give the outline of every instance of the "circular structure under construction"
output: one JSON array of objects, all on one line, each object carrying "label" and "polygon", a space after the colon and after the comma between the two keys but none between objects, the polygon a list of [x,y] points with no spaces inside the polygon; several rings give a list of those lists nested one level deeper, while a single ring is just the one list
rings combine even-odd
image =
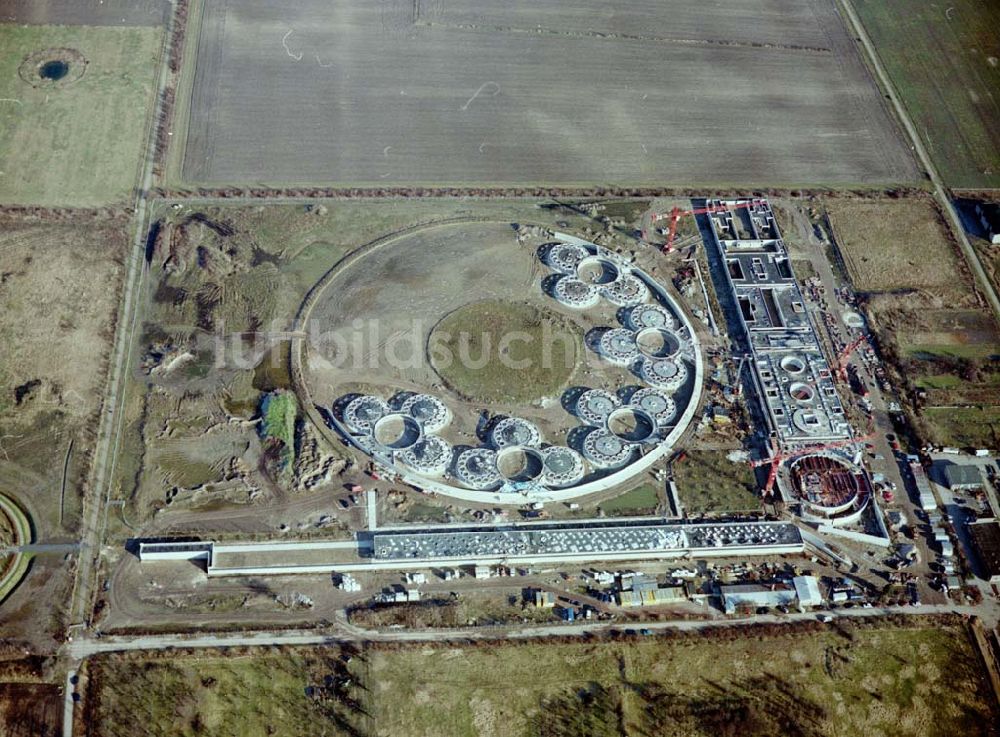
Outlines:
[{"label": "circular structure under construction", "polygon": [[[825,432],[829,426],[829,419],[825,412],[819,409],[811,407],[795,410],[792,415],[792,421],[796,428],[804,433],[812,435],[819,435]],[[801,388],[796,394],[792,394],[792,398],[800,402],[807,403],[813,394],[810,387],[803,385],[809,391],[808,396]]]},{"label": "circular structure under construction", "polygon": [[491,431],[490,436],[494,447],[500,449],[512,446],[537,447],[541,444],[541,433],[535,425],[520,418],[508,417],[499,421]]},{"label": "circular structure under construction", "polygon": [[789,466],[789,472],[793,494],[802,505],[803,518],[825,521],[835,524],[845,524],[855,521],[866,506],[869,494],[864,472],[844,458],[827,452],[802,456],[792,461]]},{"label": "circular structure under construction", "polygon": [[677,321],[666,309],[659,305],[647,303],[634,307],[629,313],[627,321],[630,328],[637,332],[651,328],[657,328],[671,330],[676,327]]},{"label": "circular structure under construction", "polygon": [[627,406],[613,410],[607,421],[607,429],[616,437],[628,443],[644,443],[652,441],[656,436],[658,426],[654,419],[639,407]]},{"label": "circular structure under construction", "polygon": [[604,424],[612,412],[621,404],[617,397],[609,392],[599,389],[592,389],[584,392],[578,397],[575,406],[575,411],[578,417],[584,422],[595,426]]},{"label": "circular structure under construction", "polygon": [[639,356],[640,352],[636,340],[636,333],[623,328],[616,328],[607,331],[601,336],[599,345],[602,356],[619,365],[629,365]]},{"label": "circular structure under construction", "polygon": [[385,415],[377,420],[372,427],[372,437],[377,445],[386,450],[401,450],[410,448],[418,442],[423,434],[420,424],[411,416],[399,413],[391,413]]},{"label": "circular structure under construction", "polygon": [[455,472],[458,479],[473,489],[484,490],[498,488],[504,479],[498,468],[498,457],[496,451],[488,448],[481,447],[468,449],[460,453],[455,462]]},{"label": "circular structure under construction", "polygon": [[567,243],[557,243],[552,245],[547,249],[546,260],[549,265],[558,271],[576,276],[579,265],[586,258],[590,257],[590,252],[582,245]]},{"label": "circular structure under construction", "polygon": [[399,460],[411,469],[419,473],[435,476],[439,476],[445,472],[451,464],[452,458],[452,446],[439,436],[430,435],[421,439],[411,446],[400,453]]},{"label": "circular structure under construction", "polygon": [[644,356],[651,358],[675,358],[681,350],[681,338],[672,331],[664,328],[654,327],[646,327],[634,334],[637,348]]},{"label": "circular structure under construction", "polygon": [[634,392],[629,401],[629,406],[635,407],[643,411],[659,425],[665,425],[673,419],[676,413],[676,404],[670,395],[663,391],[651,388],[644,388]]},{"label": "circular structure under construction", "polygon": [[670,359],[660,359],[648,357],[642,361],[640,372],[643,379],[653,386],[668,391],[676,391],[687,381],[687,371],[684,364]]},{"label": "circular structure under construction", "polygon": [[575,309],[588,309],[598,305],[600,298],[600,290],[596,285],[586,283],[575,277],[565,276],[558,280],[553,288],[553,294],[560,303]]},{"label": "circular structure under construction", "polygon": [[447,426],[451,419],[451,414],[446,405],[438,398],[428,394],[417,394],[411,396],[404,401],[400,408],[402,412],[414,418],[421,426],[424,433],[436,433]]},{"label": "circular structure under construction", "polygon": [[497,452],[497,469],[500,474],[507,482],[516,483],[527,483],[539,480],[544,472],[544,459],[541,452],[536,448],[520,446],[508,446]]},{"label": "circular structure under construction", "polygon": [[632,457],[636,450],[635,446],[632,442],[622,439],[608,429],[602,428],[596,428],[585,436],[583,446],[584,454],[590,462],[601,468],[613,468],[622,466]]},{"label": "circular structure under construction", "polygon": [[378,397],[367,395],[356,398],[348,403],[343,413],[344,422],[353,433],[360,433],[369,435],[372,431],[376,422],[390,412],[390,408],[386,402]]},{"label": "circular structure under construction", "polygon": [[[293,340],[291,372],[303,406],[326,407],[324,434],[332,431],[369,456],[385,479],[474,503],[511,504],[563,501],[621,487],[670,453],[696,413],[704,370],[697,332],[671,291],[634,263],[594,243],[565,234],[550,232],[525,249],[523,235],[516,239],[508,223],[459,222],[410,231],[351,253],[313,289],[300,314],[300,325],[322,325],[319,331],[301,329]],[[328,346],[311,336],[330,337]]]}]

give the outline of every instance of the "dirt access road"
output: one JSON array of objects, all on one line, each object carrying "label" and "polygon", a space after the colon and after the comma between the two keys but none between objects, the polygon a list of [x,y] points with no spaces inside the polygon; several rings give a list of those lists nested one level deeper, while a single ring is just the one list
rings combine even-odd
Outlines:
[{"label": "dirt access road", "polygon": [[161,118],[169,70],[164,57],[175,31],[175,20],[172,13],[164,37],[154,104],[143,158],[141,182],[136,193],[133,221],[134,233],[123,292],[124,296],[110,364],[109,376],[95,451],[89,494],[84,503],[81,546],[84,552],[79,558],[68,614],[70,626],[85,624],[90,614],[96,576],[95,569],[103,541],[113,476],[124,422],[123,408],[125,383],[132,353],[138,318],[137,307],[146,270],[145,251],[148,223],[149,191],[152,186],[156,139],[156,122]]},{"label": "dirt access road", "polygon": [[[633,629],[695,631],[717,627],[739,627],[752,624],[774,624],[815,620],[818,614],[809,612],[791,612],[786,615],[760,615],[741,619],[691,620],[628,623],[584,622],[533,626],[497,627],[480,627],[440,630],[369,630],[349,624],[343,616],[326,631],[276,630],[245,633],[167,634],[130,636],[78,637],[69,644],[68,653],[76,662],[100,653],[143,650],[194,649],[229,647],[303,646],[328,644],[347,641],[416,642],[439,642],[443,640],[484,639],[521,639],[598,634],[626,628]],[[822,612],[834,618],[852,619],[902,614],[955,614],[980,617],[987,629],[996,627],[1000,608],[995,601],[977,607],[946,605],[841,609]]]}]

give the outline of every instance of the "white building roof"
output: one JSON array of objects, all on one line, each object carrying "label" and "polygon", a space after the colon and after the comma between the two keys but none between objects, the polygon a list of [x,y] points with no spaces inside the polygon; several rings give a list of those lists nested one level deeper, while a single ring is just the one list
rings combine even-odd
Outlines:
[{"label": "white building roof", "polygon": [[797,576],[793,578],[793,582],[800,606],[807,607],[818,606],[822,604],[822,597],[819,586],[819,582],[817,578],[813,576]]}]

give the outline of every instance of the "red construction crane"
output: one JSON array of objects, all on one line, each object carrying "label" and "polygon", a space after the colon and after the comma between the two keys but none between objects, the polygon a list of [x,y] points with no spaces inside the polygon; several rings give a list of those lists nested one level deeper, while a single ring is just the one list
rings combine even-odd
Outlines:
[{"label": "red construction crane", "polygon": [[850,358],[856,349],[866,341],[866,336],[861,334],[844,348],[837,357],[835,370],[837,375],[843,383],[847,383],[847,369]]},{"label": "red construction crane", "polygon": [[[689,210],[683,210],[676,206],[668,213],[652,214],[650,227],[654,226],[658,221],[669,218],[670,222],[667,240],[662,249],[664,253],[672,252],[678,223],[682,217],[706,214],[711,214],[744,208],[748,208],[761,202],[758,198],[736,202],[723,203],[711,206]],[[643,240],[648,241],[647,232],[643,232]]]},{"label": "red construction crane", "polygon": [[863,444],[872,438],[875,434],[870,434],[862,437],[824,443],[784,452],[778,450],[776,441],[772,440],[772,453],[770,457],[750,462],[751,467],[757,468],[766,465],[770,465],[769,475],[761,496],[766,498],[771,496],[780,465],[787,460],[801,456],[841,447]]}]

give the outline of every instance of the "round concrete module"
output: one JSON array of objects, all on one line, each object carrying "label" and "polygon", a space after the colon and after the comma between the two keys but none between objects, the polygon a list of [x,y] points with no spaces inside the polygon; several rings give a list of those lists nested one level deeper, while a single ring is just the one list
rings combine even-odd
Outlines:
[{"label": "round concrete module", "polygon": [[643,359],[640,371],[642,378],[652,386],[670,391],[675,391],[683,385],[687,378],[687,369],[683,363],[669,359],[647,358]]},{"label": "round concrete module", "polygon": [[586,283],[573,276],[562,276],[555,284],[553,291],[555,298],[561,303],[575,309],[588,309],[597,305],[600,300],[600,290],[596,285]]},{"label": "round concrete module", "polygon": [[659,426],[669,423],[675,416],[677,409],[675,400],[663,391],[653,388],[644,388],[635,392],[630,398],[629,405],[640,409],[652,418]]},{"label": "round concrete module", "polygon": [[636,343],[636,334],[626,328],[615,328],[606,331],[601,337],[599,343],[600,354],[613,363],[625,366],[630,365],[639,355],[639,349]]},{"label": "round concrete module", "polygon": [[472,488],[481,490],[494,488],[500,485],[503,479],[497,467],[497,452],[491,449],[482,447],[468,449],[460,453],[455,463],[455,472],[458,479],[463,483]]},{"label": "round concrete module", "polygon": [[805,370],[807,365],[805,359],[797,355],[791,355],[783,357],[779,364],[780,368],[787,373],[794,376],[801,375]]},{"label": "round concrete module", "polygon": [[620,402],[616,396],[607,391],[600,389],[591,389],[584,392],[578,397],[575,407],[576,414],[582,421],[595,426],[604,426],[610,413],[620,406]]},{"label": "round concrete module", "polygon": [[438,436],[430,435],[422,438],[411,447],[404,450],[399,454],[399,459],[406,465],[419,473],[430,475],[441,475],[446,471],[450,463],[452,455],[452,447],[448,442]]},{"label": "round concrete module", "polygon": [[577,278],[586,283],[600,285],[609,285],[619,280],[622,276],[620,268],[609,259],[596,256],[589,256],[579,261],[576,271]]},{"label": "round concrete module", "polygon": [[829,430],[829,421],[826,413],[818,409],[799,409],[794,412],[792,416],[793,424],[801,431],[813,435],[819,435]]},{"label": "round concrete module", "polygon": [[516,483],[523,483],[536,481],[542,477],[544,470],[544,459],[541,451],[535,448],[520,446],[509,446],[500,450],[497,454],[497,469],[504,480]]},{"label": "round concrete module", "polygon": [[429,394],[417,394],[408,398],[401,407],[401,412],[408,414],[418,422],[426,433],[436,432],[448,425],[451,420],[451,412],[441,400]]},{"label": "round concrete module", "polygon": [[633,456],[636,446],[618,437],[605,428],[595,428],[584,437],[583,451],[586,458],[599,468],[614,468],[625,464]]},{"label": "round concrete module", "polygon": [[635,334],[635,342],[640,352],[645,356],[653,358],[673,358],[679,353],[682,345],[681,338],[672,331],[662,328],[650,327],[641,330]]},{"label": "round concrete module", "polygon": [[649,297],[649,289],[639,278],[631,274],[624,274],[612,283],[601,286],[601,294],[609,301],[618,306],[629,307],[645,302]]},{"label": "round concrete module", "polygon": [[796,458],[789,465],[789,473],[792,484],[792,490],[810,510],[829,518],[846,512],[857,505],[862,489],[859,480],[862,471],[853,464],[830,453],[817,453]]},{"label": "round concrete module", "polygon": [[382,398],[371,395],[366,395],[353,399],[346,407],[343,413],[344,423],[351,432],[370,434],[376,422],[391,411],[388,405]]},{"label": "round concrete module", "polygon": [[548,264],[553,268],[564,273],[575,275],[578,267],[582,260],[591,256],[589,250],[583,246],[576,244],[560,243],[552,246],[548,251],[546,257]]},{"label": "round concrete module", "polygon": [[647,304],[636,305],[629,313],[627,321],[632,329],[638,331],[649,328],[660,328],[670,330],[676,328],[677,322],[673,315],[665,308],[657,304]]},{"label": "round concrete module", "polygon": [[496,448],[500,449],[512,446],[538,447],[541,443],[542,438],[539,429],[532,423],[520,418],[508,417],[499,421],[492,430],[490,436],[492,443]]},{"label": "round concrete module", "polygon": [[548,446],[541,451],[544,469],[542,477],[542,483],[547,486],[558,488],[575,484],[583,478],[586,469],[582,456],[573,449],[563,446]]},{"label": "round concrete module", "polygon": [[656,438],[657,432],[657,426],[655,421],[641,409],[630,406],[615,409],[608,418],[607,429],[618,438],[629,443],[644,443]]},{"label": "round concrete module", "polygon": [[419,441],[422,435],[421,425],[411,416],[399,413],[392,413],[383,416],[374,423],[372,431],[372,436],[376,444],[386,449],[393,450],[401,450],[412,447]]},{"label": "round concrete module", "polygon": [[798,402],[805,404],[811,403],[815,399],[816,393],[814,388],[808,384],[801,382],[794,382],[789,386],[788,391],[790,397]]}]

